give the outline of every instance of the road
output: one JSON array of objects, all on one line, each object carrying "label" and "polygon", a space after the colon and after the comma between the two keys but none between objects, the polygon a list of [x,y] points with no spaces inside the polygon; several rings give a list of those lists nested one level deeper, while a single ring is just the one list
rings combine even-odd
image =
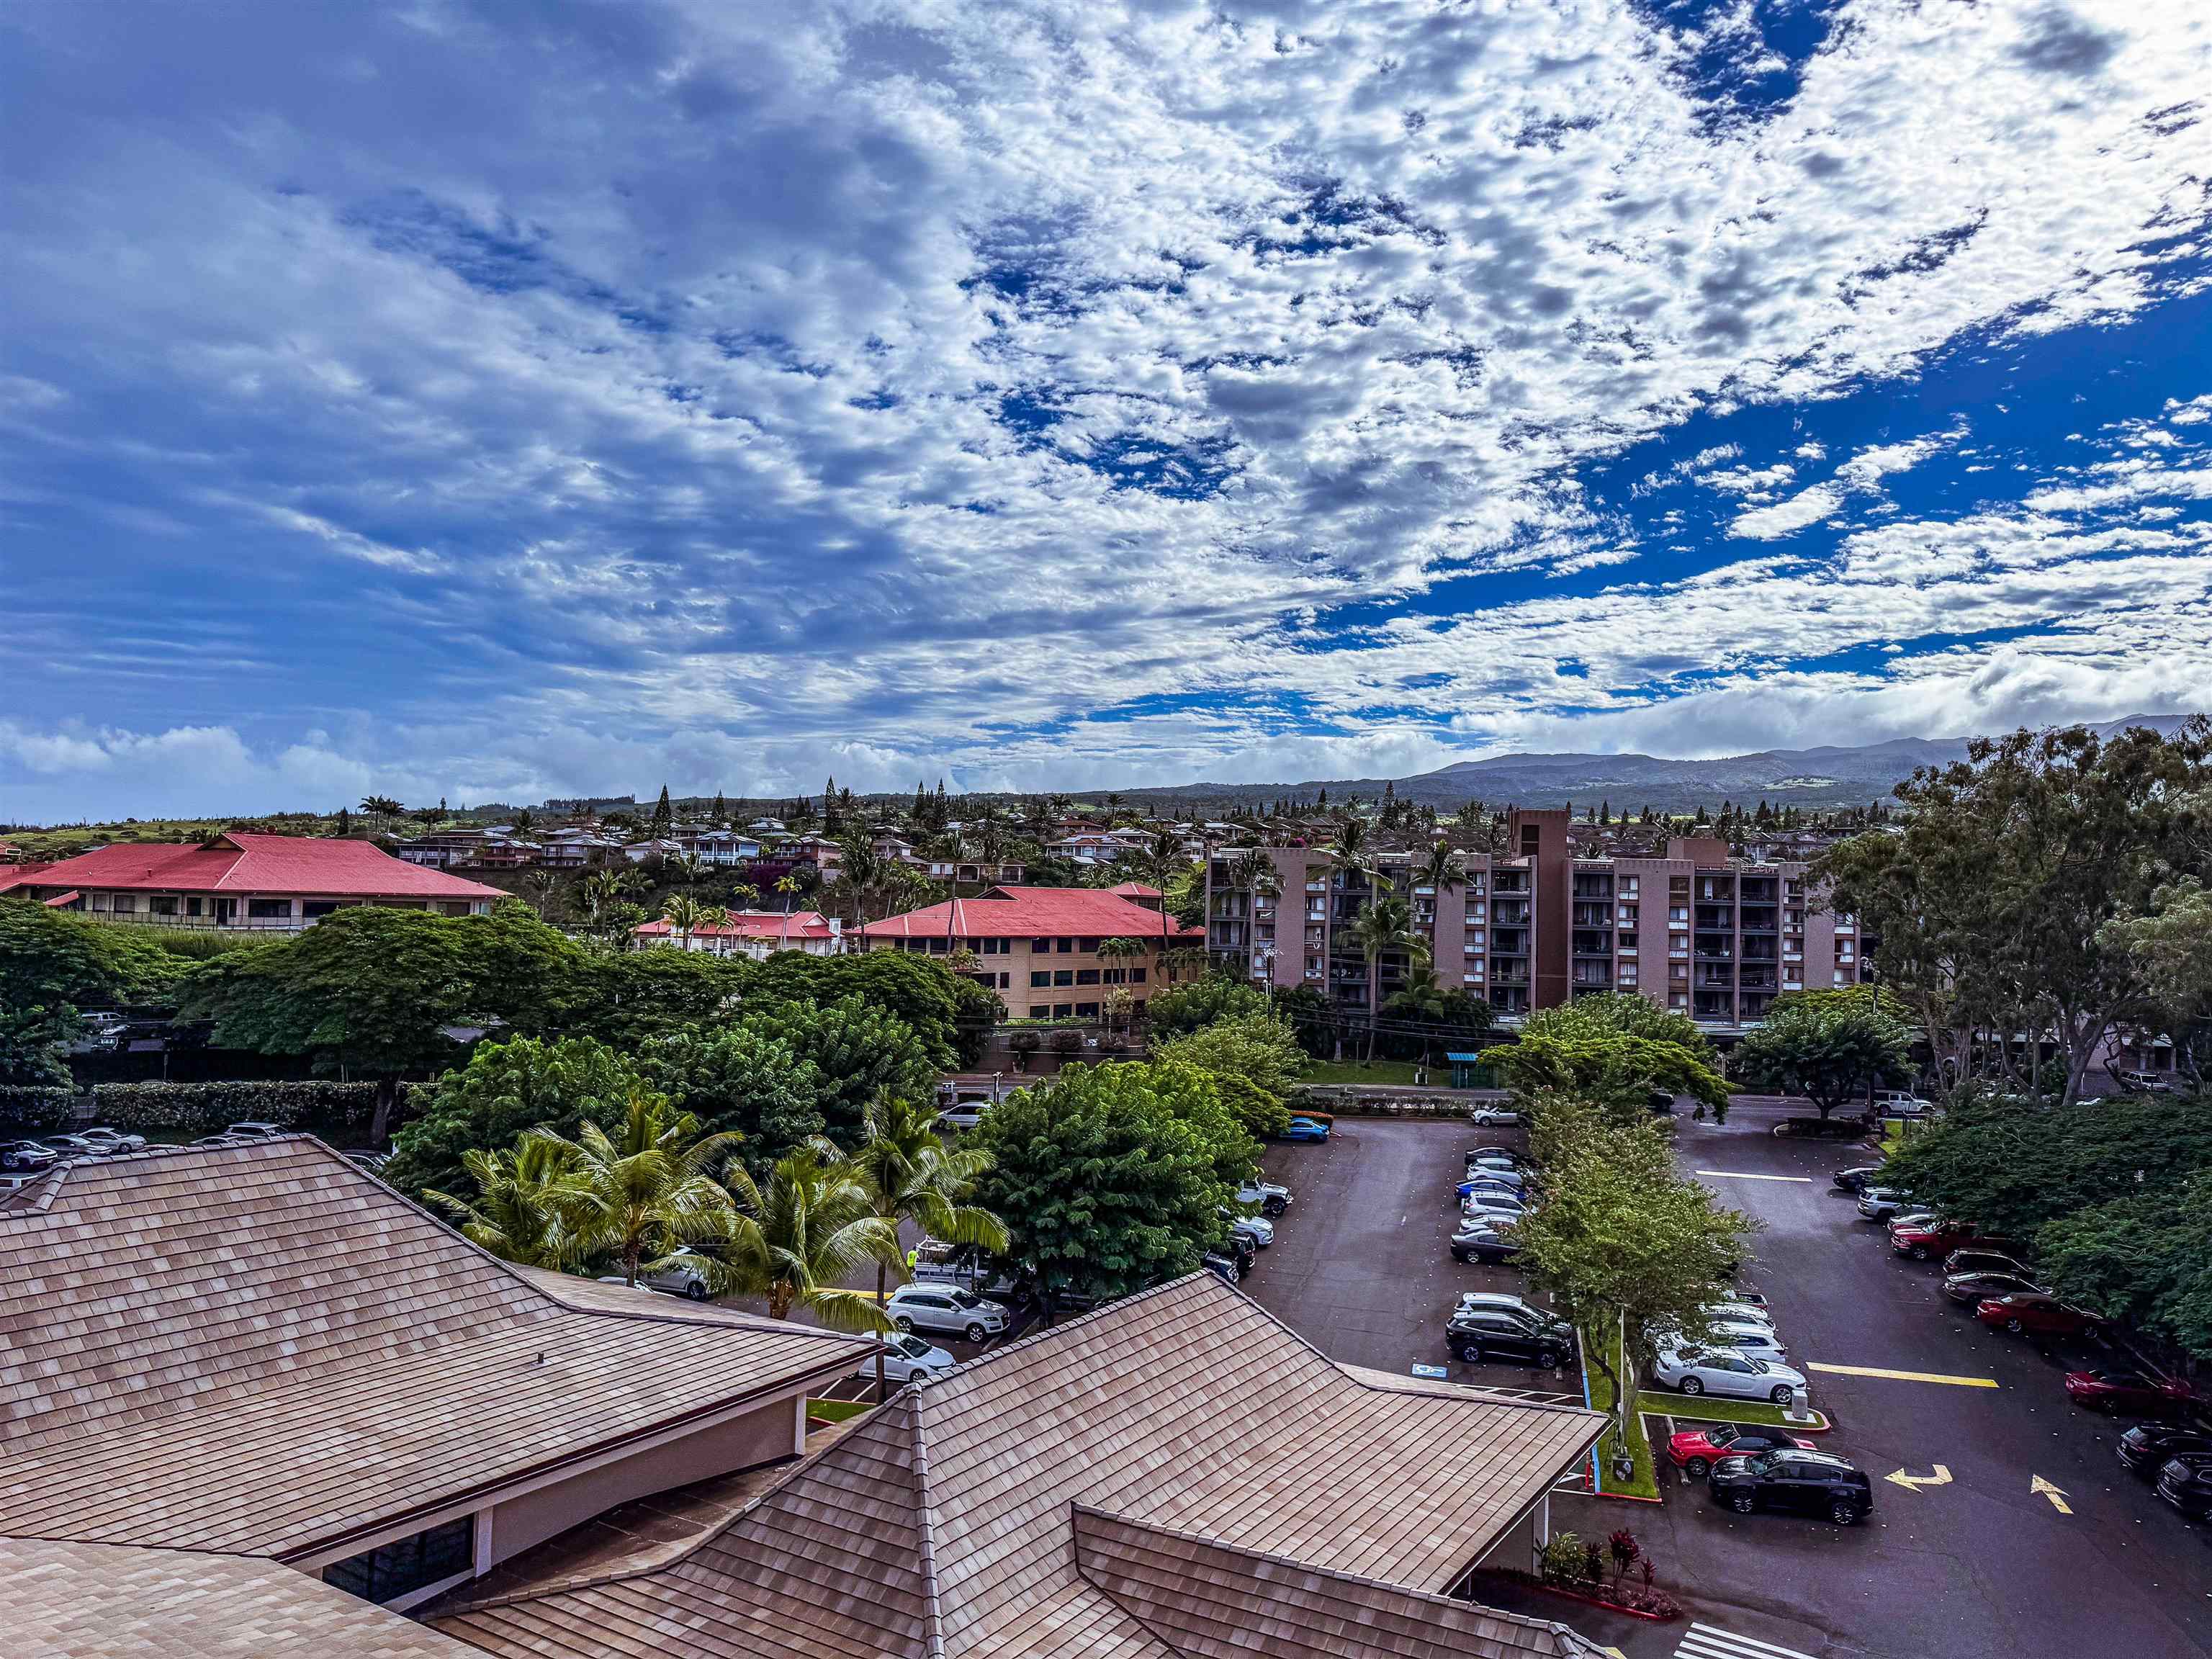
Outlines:
[{"label": "road", "polygon": [[[1771,1137],[1779,1109],[1738,1109],[1726,1127],[1680,1121],[1677,1164],[1765,1224],[1748,1277],[1767,1292],[1793,1361],[1992,1380],[1994,1388],[1812,1371],[1813,1399],[1838,1425],[1824,1443],[1876,1477],[1876,1516],[1855,1530],[1778,1516],[1734,1516],[1680,1486],[1637,1528],[1675,1583],[1692,1587],[1700,1618],[1752,1637],[1823,1656],[1870,1655],[1887,1659],[2037,1659],[2095,1654],[2212,1655],[2212,1544],[2119,1468],[2112,1450],[2121,1425],[2069,1407],[2060,1387],[2061,1362],[1952,1311],[1939,1292],[1940,1267],[1903,1261],[1827,1178],[1851,1158],[1830,1146]],[[1897,1470],[1929,1477],[1941,1462],[1951,1481],[1908,1490],[1882,1478]],[[2030,1488],[2037,1476],[2062,1489],[2069,1515]],[[1670,1645],[1638,1644],[1632,1652],[1673,1653]]]}]

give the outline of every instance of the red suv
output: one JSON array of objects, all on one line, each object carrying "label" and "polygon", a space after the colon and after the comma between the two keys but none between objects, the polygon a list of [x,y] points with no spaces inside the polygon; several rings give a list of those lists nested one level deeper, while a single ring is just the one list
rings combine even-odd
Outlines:
[{"label": "red suv", "polygon": [[1955,1251],[1965,1249],[1999,1252],[2016,1256],[2022,1253],[2021,1247],[2009,1241],[1984,1237],[1968,1224],[1946,1220],[1893,1224],[1888,1232],[1893,1249],[1917,1261],[1945,1257]]},{"label": "red suv", "polygon": [[2016,1292],[1980,1300],[1975,1312],[1980,1322],[2020,1336],[2065,1338],[2077,1337],[2101,1328],[2105,1322],[2094,1315],[2065,1304],[2051,1296],[2039,1292]]}]

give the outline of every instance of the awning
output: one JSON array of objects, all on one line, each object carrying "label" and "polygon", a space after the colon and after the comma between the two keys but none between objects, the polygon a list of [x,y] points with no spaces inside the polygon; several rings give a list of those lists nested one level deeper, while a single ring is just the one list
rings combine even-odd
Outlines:
[{"label": "awning", "polygon": [[76,902],[82,896],[78,890],[70,890],[43,902],[46,908],[63,908]]}]

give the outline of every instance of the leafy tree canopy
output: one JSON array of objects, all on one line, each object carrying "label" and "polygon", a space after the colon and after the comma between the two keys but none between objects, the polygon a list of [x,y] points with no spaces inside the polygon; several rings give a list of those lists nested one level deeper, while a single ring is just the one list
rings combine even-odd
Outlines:
[{"label": "leafy tree canopy", "polygon": [[884,1095],[927,1100],[933,1090],[938,1071],[922,1039],[902,1020],[885,1008],[850,993],[826,1004],[787,1003],[757,1008],[748,1013],[746,1023],[781,1035],[816,1075],[824,1133],[835,1145],[849,1151],[860,1144],[869,1107]]},{"label": "leafy tree canopy", "polygon": [[67,1062],[67,1045],[80,1028],[76,1012],[67,1006],[17,1007],[0,1002],[0,1085],[67,1089],[73,1083]]},{"label": "leafy tree canopy", "polygon": [[797,951],[778,951],[750,971],[746,994],[762,1002],[810,1002],[823,1007],[854,995],[896,1017],[920,1040],[929,1064],[939,1071],[975,1063],[1002,1010],[994,995],[927,957],[902,951],[880,951],[839,957],[811,957]]},{"label": "leafy tree canopy", "polygon": [[465,1066],[441,1077],[421,1115],[400,1129],[384,1178],[398,1191],[417,1197],[428,1188],[462,1195],[471,1190],[465,1162],[468,1152],[508,1150],[526,1130],[544,1127],[572,1139],[586,1121],[611,1129],[626,1121],[633,1100],[655,1097],[635,1068],[617,1052],[590,1038],[571,1037],[551,1042],[525,1038],[480,1045]]},{"label": "leafy tree canopy", "polygon": [[2094,1206],[2048,1223],[2038,1235],[2039,1257],[2045,1280],[2055,1291],[2070,1302],[2172,1341],[2199,1358],[2212,1358],[2212,1170],[2204,1170],[2183,1184]]},{"label": "leafy tree canopy", "polygon": [[1187,984],[1156,991],[1147,1001],[1146,1013],[1152,1032],[1161,1036],[1193,1031],[1222,1020],[1264,1012],[1267,1004],[1264,993],[1227,975],[1216,973],[1201,976]]},{"label": "leafy tree canopy", "polygon": [[1745,1036],[1732,1056],[1732,1069],[1739,1080],[1753,1088],[1808,1097],[1824,1119],[1845,1101],[1863,1100],[1869,1087],[1909,1077],[1912,1030],[1883,1005],[1875,987],[1792,994],[1778,999],[1762,1025]]},{"label": "leafy tree canopy", "polygon": [[1659,1008],[1634,994],[1607,992],[1530,1014],[1516,1042],[1491,1048],[1485,1056],[1525,1098],[1549,1090],[1601,1105],[1611,1116],[1626,1124],[1644,1116],[1651,1090],[1689,1095],[1720,1112],[1726,1109],[1727,1085],[1717,1072],[1711,1044],[1686,1017]]},{"label": "leafy tree canopy", "polygon": [[0,1006],[23,1009],[40,1005],[51,1009],[64,1004],[76,1009],[138,1004],[167,1005],[191,964],[131,929],[97,922],[22,900],[0,898]]},{"label": "leafy tree canopy", "polygon": [[1160,1045],[1155,1052],[1158,1061],[1188,1065],[1211,1076],[1223,1101],[1249,1135],[1262,1139],[1279,1133],[1289,1121],[1288,1100],[1306,1063],[1306,1055],[1286,1024],[1255,1012],[1225,1018]]},{"label": "leafy tree canopy", "polygon": [[823,1130],[825,1081],[779,1021],[756,1013],[729,1027],[684,1027],[648,1042],[639,1054],[638,1068],[647,1082],[712,1132],[738,1134],[738,1156],[756,1176]]},{"label": "leafy tree canopy", "polygon": [[1153,1066],[1070,1066],[1048,1085],[1017,1091],[988,1115],[971,1139],[993,1163],[975,1184],[976,1202],[1000,1218],[1009,1231],[1008,1257],[1032,1274],[1048,1296],[1117,1297],[1193,1270],[1222,1230],[1218,1207],[1233,1200],[1234,1188],[1221,1177],[1221,1147],[1209,1141],[1200,1109],[1180,1115],[1164,1101]]}]

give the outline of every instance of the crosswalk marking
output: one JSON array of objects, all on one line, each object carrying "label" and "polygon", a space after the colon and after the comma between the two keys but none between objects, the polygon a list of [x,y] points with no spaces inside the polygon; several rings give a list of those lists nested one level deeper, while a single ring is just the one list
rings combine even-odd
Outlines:
[{"label": "crosswalk marking", "polygon": [[1813,1659],[1810,1655],[1700,1623],[1692,1623],[1675,1650],[1675,1659]]}]

